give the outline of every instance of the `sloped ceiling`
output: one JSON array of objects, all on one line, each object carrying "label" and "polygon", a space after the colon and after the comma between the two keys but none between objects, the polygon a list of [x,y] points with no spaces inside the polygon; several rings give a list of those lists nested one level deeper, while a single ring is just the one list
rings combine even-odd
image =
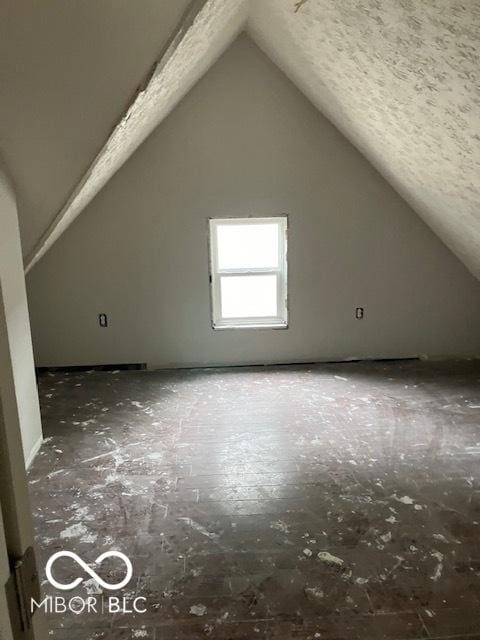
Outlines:
[{"label": "sloped ceiling", "polygon": [[[141,64],[131,71],[129,89],[143,77],[146,59],[154,53],[157,32],[157,51],[175,29],[174,8],[187,3],[143,0],[139,3],[107,1],[30,3],[38,8],[36,18],[27,19],[31,32],[36,23],[46,24],[53,5],[51,19],[70,24],[70,34],[87,21],[80,38],[61,37],[37,69],[59,100],[58,112],[46,112],[46,104],[37,109],[29,94],[29,82],[8,77],[19,72],[31,79],[27,64],[35,61],[32,50],[13,60],[3,40],[1,46],[0,79],[14,82],[14,91],[7,108],[0,106],[0,144],[18,186],[24,252],[32,266],[146,137],[217,58],[245,24],[254,40],[312,101],[346,135],[476,275],[480,274],[480,0],[251,0],[205,0],[192,22],[161,60],[145,90],[139,94],[98,155],[114,113],[125,113],[124,97],[128,92],[120,77],[128,58],[121,45],[134,55],[138,42],[125,26],[112,50],[104,42],[91,59],[85,49],[91,48],[90,28],[99,40],[112,38],[110,22],[140,21],[148,36]],[[84,53],[90,63],[81,69],[79,85],[54,58],[75,56],[72,69]],[[85,81],[95,60],[103,71],[93,70],[94,84]],[[171,4],[172,21],[163,20],[162,8]],[[25,124],[18,141],[19,127],[7,127],[18,120]],[[100,95],[101,119],[93,116]],[[110,90],[110,101],[103,92],[102,78]],[[93,27],[100,5],[102,20]],[[81,108],[74,102],[77,88]]]},{"label": "sloped ceiling", "polygon": [[238,0],[202,0],[192,2],[191,17],[187,15],[171,45],[157,63],[149,80],[137,95],[82,179],[75,187],[68,200],[40,238],[32,253],[27,259],[27,271],[35,264],[108,181],[208,69],[240,32],[245,24],[247,16],[246,3]]},{"label": "sloped ceiling", "polygon": [[272,59],[365,155],[476,276],[480,278],[480,1],[473,0],[262,0],[252,3],[249,24],[251,35]]},{"label": "sloped ceiling", "polygon": [[15,183],[19,208],[23,249],[25,256],[29,254],[107,139],[113,128],[130,103],[139,85],[168,42],[191,0],[37,0],[0,0],[0,151]]}]

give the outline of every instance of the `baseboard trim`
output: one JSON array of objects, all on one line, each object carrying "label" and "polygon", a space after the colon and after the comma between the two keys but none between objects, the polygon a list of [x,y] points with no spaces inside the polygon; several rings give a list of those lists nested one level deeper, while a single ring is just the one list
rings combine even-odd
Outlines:
[{"label": "baseboard trim", "polygon": [[40,436],[39,438],[32,448],[26,460],[25,465],[27,471],[33,462],[40,449],[43,442],[43,436]]},{"label": "baseboard trim", "polygon": [[126,370],[143,370],[147,368],[146,363],[124,363],[120,364],[104,364],[82,365],[58,365],[60,366],[52,365],[38,366],[35,368],[37,375],[41,375],[45,373],[51,373],[60,372],[71,373],[91,371],[113,371],[117,370],[121,371]]},{"label": "baseboard trim", "polygon": [[383,362],[398,361],[421,360],[420,356],[416,355],[407,355],[403,356],[374,356],[318,358],[300,359],[296,358],[290,359],[284,359],[276,361],[252,361],[234,364],[217,362],[212,363],[198,362],[184,363],[180,364],[174,363],[165,363],[159,364],[147,363],[147,371],[186,369],[246,368],[251,367],[279,367],[283,366],[335,364],[343,364],[363,362]]}]

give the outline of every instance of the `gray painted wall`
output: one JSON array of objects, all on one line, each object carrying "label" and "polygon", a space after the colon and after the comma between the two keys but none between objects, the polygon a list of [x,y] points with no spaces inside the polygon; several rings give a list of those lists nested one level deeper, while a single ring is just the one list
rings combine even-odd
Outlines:
[{"label": "gray painted wall", "polygon": [[[27,277],[37,365],[63,365],[134,362],[146,362],[151,366],[279,362],[356,357],[399,357],[420,354],[435,356],[480,354],[480,284],[342,135],[328,122],[246,36],[242,35],[110,182]],[[268,215],[289,213],[289,269],[290,329],[286,330],[252,330],[212,331],[210,320],[206,218],[210,216]],[[100,329],[96,315],[102,311],[109,315],[109,328]],[[355,306],[365,306],[366,318],[360,321],[354,318]]]},{"label": "gray painted wall", "polygon": [[33,361],[33,356],[20,242],[20,238],[15,197],[13,189],[0,163],[0,334],[0,405],[7,428],[20,428],[24,455],[27,465],[31,462],[42,441],[42,434],[38,399]]}]

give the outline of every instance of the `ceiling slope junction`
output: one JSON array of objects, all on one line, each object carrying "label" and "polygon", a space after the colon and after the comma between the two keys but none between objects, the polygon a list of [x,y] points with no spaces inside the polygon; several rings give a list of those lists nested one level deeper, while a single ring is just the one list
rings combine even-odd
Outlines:
[{"label": "ceiling slope junction", "polygon": [[206,0],[160,61],[144,90],[140,92],[79,185],[29,258],[27,266],[33,265],[135,150],[209,68],[244,27],[264,51],[365,156],[476,276],[480,278],[480,1],[432,0],[417,2],[408,0]]}]

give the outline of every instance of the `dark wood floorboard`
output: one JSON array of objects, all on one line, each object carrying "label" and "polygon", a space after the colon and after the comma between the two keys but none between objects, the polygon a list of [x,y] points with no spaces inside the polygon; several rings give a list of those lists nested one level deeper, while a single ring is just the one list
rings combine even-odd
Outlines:
[{"label": "dark wood floorboard", "polygon": [[[480,640],[480,362],[430,363],[411,361],[151,372],[144,371],[45,373],[38,380],[46,440],[29,473],[39,566],[45,594],[104,598],[115,593],[102,591],[69,558],[58,561],[54,572],[59,580],[85,579],[74,591],[59,593],[45,579],[44,564],[55,551],[71,550],[91,564],[100,553],[113,549],[124,552],[133,561],[133,578],[120,595],[147,597],[146,614],[74,613],[48,615],[53,640],[194,639],[409,640],[423,638]],[[121,580],[121,570],[112,558],[94,569],[109,581]]]}]

